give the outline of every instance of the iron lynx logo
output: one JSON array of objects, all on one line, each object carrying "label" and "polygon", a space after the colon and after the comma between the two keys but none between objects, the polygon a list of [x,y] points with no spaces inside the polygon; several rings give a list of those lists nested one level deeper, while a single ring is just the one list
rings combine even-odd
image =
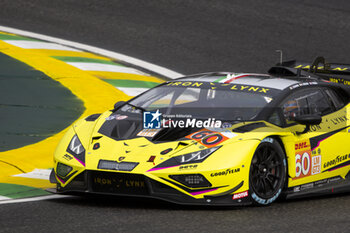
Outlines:
[{"label": "iron lynx logo", "polygon": [[[149,129],[172,128],[203,128],[201,127],[209,128],[207,127],[214,128],[221,128],[222,124],[223,123],[219,120],[215,120],[215,118],[209,118],[205,120],[198,120],[194,118],[193,119],[191,115],[184,115],[180,114],[172,115],[166,115],[162,116],[162,112],[161,114],[158,109],[156,112],[144,112],[143,115],[143,128],[145,129]],[[177,118],[179,119],[174,119],[171,117]]]},{"label": "iron lynx logo", "polygon": [[143,115],[143,128],[146,129],[159,129],[161,128],[161,124],[162,114],[161,112],[160,114],[158,109],[156,112],[144,112]]}]

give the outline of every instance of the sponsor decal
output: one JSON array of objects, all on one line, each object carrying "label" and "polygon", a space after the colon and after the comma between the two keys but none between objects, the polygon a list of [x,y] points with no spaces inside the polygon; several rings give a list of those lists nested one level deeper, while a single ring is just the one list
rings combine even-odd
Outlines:
[{"label": "sponsor decal", "polygon": [[116,114],[115,119],[118,120],[122,120],[128,118],[128,116],[124,115],[122,115]]},{"label": "sponsor decal", "polygon": [[240,171],[240,168],[236,168],[232,169],[228,169],[226,170],[213,173],[211,173],[210,177],[211,175],[211,177],[220,176],[227,176],[225,175],[236,173]]},{"label": "sponsor decal", "polygon": [[201,120],[194,118],[188,118],[184,120],[183,119],[179,119],[177,120],[169,118],[170,119],[165,120],[165,118],[162,122],[162,127],[165,128],[177,128],[175,127],[184,128],[196,128],[209,127],[213,127],[220,128],[222,124],[223,123],[219,120],[214,119],[216,118],[209,118],[206,120]]},{"label": "sponsor decal", "polygon": [[225,128],[229,128],[232,127],[232,124],[227,122],[222,123],[222,126],[221,127],[225,129]]},{"label": "sponsor decal", "polygon": [[338,156],[334,159],[324,163],[323,166],[323,168],[326,168],[337,165],[342,162],[349,159],[350,158],[350,154],[345,154],[347,155]]},{"label": "sponsor decal", "polygon": [[236,90],[241,91],[252,92],[267,93],[270,89],[262,87],[253,86],[245,85],[233,85],[231,88],[231,90]]},{"label": "sponsor decal", "polygon": [[319,181],[314,182],[315,186],[319,187],[326,183],[328,183],[328,179],[324,179]]},{"label": "sponsor decal", "polygon": [[346,124],[346,123],[348,120],[349,119],[345,116],[341,116],[339,117],[338,117],[330,119],[331,122],[335,125],[342,124]]},{"label": "sponsor decal", "polygon": [[296,143],[295,144],[295,151],[296,175],[295,179],[306,177],[312,175],[319,174],[321,171],[322,156],[320,155],[315,155],[315,153],[311,152],[311,146],[309,140],[305,139],[307,140],[300,141]]},{"label": "sponsor decal", "polygon": [[65,159],[69,161],[72,159],[73,159],[73,157],[67,154],[66,154],[62,157]]},{"label": "sponsor decal", "polygon": [[299,192],[300,190],[300,186],[297,186],[293,188],[293,192]]},{"label": "sponsor decal", "polygon": [[338,181],[342,179],[340,176],[336,176],[338,177],[330,178],[329,177],[329,182],[333,182]]},{"label": "sponsor decal", "polygon": [[306,148],[310,147],[309,146],[307,142],[308,141],[303,141],[305,142],[296,143],[295,146],[295,150],[300,150]]},{"label": "sponsor decal", "polygon": [[195,169],[199,166],[197,164],[195,165],[181,165],[179,168],[179,170],[186,170]]},{"label": "sponsor decal", "polygon": [[[257,86],[249,85],[236,84],[232,85],[228,83],[210,83],[211,87],[211,89],[215,89],[219,87],[221,88],[228,89],[235,91],[249,92],[264,93],[269,93],[270,89],[269,88]],[[205,86],[208,84],[201,82],[181,81],[178,81],[174,82],[170,82],[166,85],[168,86],[191,87],[198,87]]]},{"label": "sponsor decal", "polygon": [[273,138],[269,137],[264,138],[261,142],[266,142],[273,143]]},{"label": "sponsor decal", "polygon": [[317,82],[306,82],[304,83],[296,84],[288,88],[290,88],[290,90],[291,90],[299,87],[313,85],[317,85]]},{"label": "sponsor decal", "polygon": [[335,177],[329,178],[313,182],[298,186],[293,187],[293,192],[300,192],[300,191],[309,189],[314,188],[318,188],[330,184],[328,183],[339,181],[343,179],[339,176],[337,176]]},{"label": "sponsor decal", "polygon": [[[145,129],[149,129],[172,128],[193,128],[214,127],[219,128],[222,126],[222,122],[219,120],[214,119],[216,118],[209,118],[205,120],[193,118],[191,115],[178,114],[172,115],[165,115],[163,116],[158,110],[155,112],[144,112],[143,115],[143,128]],[[175,119],[172,117],[179,118],[181,119]]]},{"label": "sponsor decal", "polygon": [[117,120],[122,120],[127,118],[129,117],[125,115],[115,114],[117,115],[112,115],[104,119],[107,121],[114,120],[114,119]]},{"label": "sponsor decal", "polygon": [[310,128],[311,133],[312,132],[321,130],[323,128],[319,125],[311,125]]},{"label": "sponsor decal", "polygon": [[187,81],[185,82],[179,81],[175,82],[171,82],[166,85],[169,86],[176,86],[191,87],[199,87],[203,85],[203,82],[193,82]]},{"label": "sponsor decal", "polygon": [[160,111],[158,110],[155,112],[144,112],[143,115],[143,128],[146,129],[160,129],[161,127],[161,119],[162,113],[158,112]]},{"label": "sponsor decal", "polygon": [[312,160],[311,175],[319,174],[321,171],[321,157],[322,159],[321,155],[316,155],[318,156],[312,156]]},{"label": "sponsor decal", "polygon": [[300,190],[302,190],[309,189],[314,187],[314,183],[307,183],[309,184],[305,184],[300,186]]},{"label": "sponsor decal", "polygon": [[277,193],[272,198],[268,199],[263,199],[259,197],[253,192],[251,195],[252,198],[257,202],[264,205],[269,204],[276,200],[282,191],[282,189],[279,189]]},{"label": "sponsor decal", "polygon": [[[346,85],[350,85],[350,81],[348,80],[343,79],[345,78],[330,77],[329,80],[330,82],[339,83]],[[344,69],[346,69],[345,67]]]},{"label": "sponsor decal", "polygon": [[232,199],[234,200],[244,198],[248,196],[248,191],[243,191],[245,192],[241,192],[239,193],[233,194]]},{"label": "sponsor decal", "polygon": [[144,129],[140,131],[137,135],[137,136],[146,137],[153,137],[162,129]]},{"label": "sponsor decal", "polygon": [[225,129],[212,128],[216,130],[214,131],[207,129],[203,129],[187,136],[185,137],[194,140],[198,142],[207,148],[214,147],[232,137],[237,136],[229,130]]},{"label": "sponsor decal", "polygon": [[144,181],[134,180],[119,179],[115,179],[95,177],[94,176],[93,181],[95,184],[104,185],[113,185],[117,188],[122,187],[120,186],[127,188],[143,188],[145,187],[145,183]]},{"label": "sponsor decal", "polygon": [[[343,67],[339,66],[338,67],[334,67],[328,68],[328,69],[336,71],[345,71],[349,69],[347,67]],[[310,69],[310,65],[305,65],[301,64],[294,67],[295,68]],[[324,69],[324,66],[318,66],[317,69]]]},{"label": "sponsor decal", "polygon": [[107,121],[115,119],[115,117],[116,116],[112,115],[106,118],[104,119]]}]

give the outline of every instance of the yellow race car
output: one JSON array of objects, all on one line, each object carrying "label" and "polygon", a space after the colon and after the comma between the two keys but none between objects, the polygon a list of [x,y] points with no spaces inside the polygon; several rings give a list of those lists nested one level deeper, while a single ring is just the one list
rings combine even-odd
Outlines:
[{"label": "yellow race car", "polygon": [[333,76],[334,69],[324,68],[322,78],[316,64],[314,72],[308,72],[286,66],[290,63],[277,67],[273,67],[268,74],[207,73],[189,76],[166,82],[126,102],[117,102],[113,109],[100,114],[92,115],[76,123],[70,128],[57,147],[54,157],[55,164],[50,181],[57,183],[57,188],[51,191],[58,194],[88,193],[147,197],[160,199],[181,204],[226,205],[246,205],[250,204],[267,205],[282,197],[287,198],[349,190],[350,150],[349,108],[350,90],[348,86],[327,81]]}]

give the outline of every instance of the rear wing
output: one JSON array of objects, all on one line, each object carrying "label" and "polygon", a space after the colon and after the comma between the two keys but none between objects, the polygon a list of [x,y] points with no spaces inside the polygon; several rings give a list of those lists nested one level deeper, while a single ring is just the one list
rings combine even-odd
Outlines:
[{"label": "rear wing", "polygon": [[309,76],[310,77],[319,78],[333,82],[348,85],[350,85],[350,64],[334,63],[327,63],[323,57],[318,57],[311,63],[294,60],[286,61],[278,64],[270,69],[269,73],[273,75],[294,76],[301,77],[305,77]]}]

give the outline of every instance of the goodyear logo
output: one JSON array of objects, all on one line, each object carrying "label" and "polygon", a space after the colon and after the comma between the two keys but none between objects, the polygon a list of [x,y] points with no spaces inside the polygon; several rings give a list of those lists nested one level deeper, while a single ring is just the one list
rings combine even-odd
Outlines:
[{"label": "goodyear logo", "polygon": [[212,172],[210,176],[212,177],[219,176],[226,176],[226,175],[235,173],[240,171],[240,168],[236,168],[234,169],[229,169],[222,171],[213,173]]}]

